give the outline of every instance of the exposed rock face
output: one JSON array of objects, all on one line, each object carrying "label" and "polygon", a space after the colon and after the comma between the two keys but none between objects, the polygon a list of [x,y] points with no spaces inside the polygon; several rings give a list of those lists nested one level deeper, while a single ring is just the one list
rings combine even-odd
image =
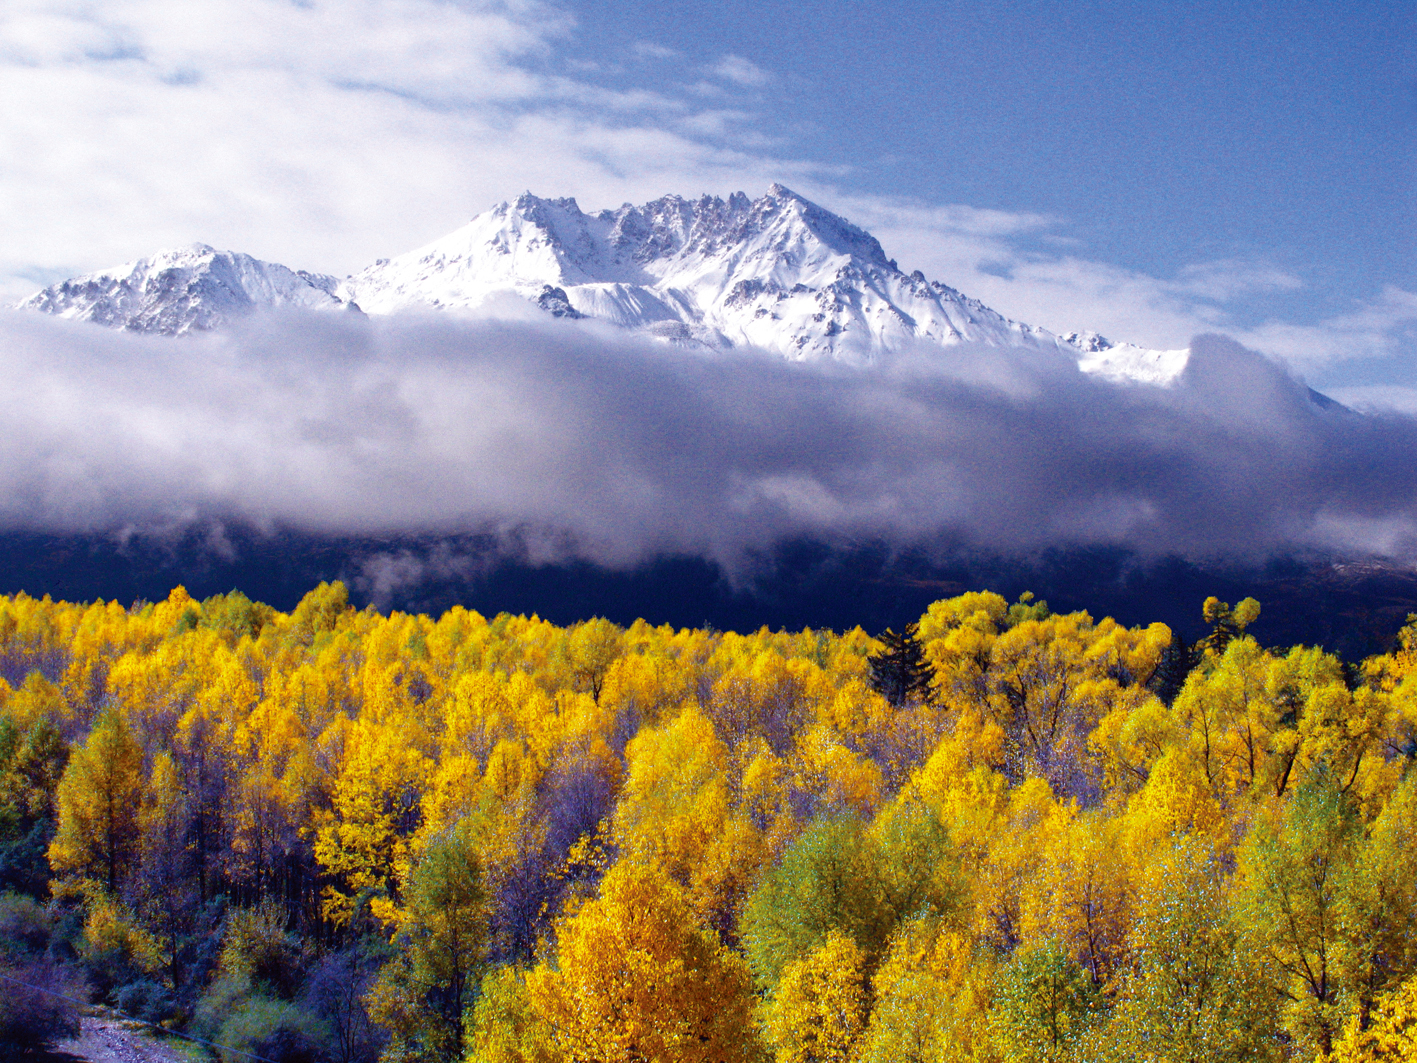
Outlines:
[{"label": "exposed rock face", "polygon": [[485,212],[451,234],[423,248],[375,264],[342,281],[198,245],[54,285],[21,304],[29,308],[138,331],[174,334],[217,327],[259,308],[292,305],[322,309],[354,308],[373,314],[432,309],[475,312],[495,296],[514,294],[558,317],[599,319],[674,343],[768,349],[793,360],[871,364],[887,353],[913,347],[969,343],[1054,349],[1076,360],[1082,369],[1120,381],[1168,384],[1185,368],[1188,351],[1152,351],[1109,341],[1092,332],[1061,335],[1008,319],[945,284],[900,271],[872,235],[778,184],[756,201],[743,194],[689,200],[676,196],[587,215],[572,199],[542,199],[529,194]]}]

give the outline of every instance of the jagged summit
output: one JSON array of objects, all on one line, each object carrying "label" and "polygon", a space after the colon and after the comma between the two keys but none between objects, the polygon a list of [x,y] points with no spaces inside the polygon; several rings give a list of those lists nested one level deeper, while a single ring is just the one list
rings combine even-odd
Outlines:
[{"label": "jagged summit", "polygon": [[495,294],[512,292],[541,303],[548,288],[564,294],[564,310],[669,338],[719,347],[756,346],[799,360],[822,358],[860,364],[919,342],[947,345],[965,342],[1057,348],[1084,361],[1088,370],[1123,379],[1170,380],[1183,368],[1186,352],[1156,352],[1110,343],[1093,333],[1063,337],[1008,319],[945,284],[900,271],[871,234],[777,183],[756,201],[742,193],[691,200],[672,195],[644,204],[586,214],[573,199],[544,199],[528,193],[493,208],[435,243],[354,274],[340,291],[372,314],[422,308],[475,310]]},{"label": "jagged summit", "polygon": [[264,305],[357,306],[371,315],[430,309],[475,312],[495,297],[515,294],[560,317],[597,319],[678,342],[766,348],[791,359],[869,364],[887,353],[922,344],[949,346],[963,342],[1055,349],[1077,360],[1085,370],[1120,379],[1165,383],[1185,367],[1186,351],[1160,352],[1109,342],[1093,332],[1060,336],[1007,318],[945,284],[901,271],[871,234],[778,183],[757,200],[739,193],[688,199],[672,194],[647,203],[586,214],[573,198],[547,199],[529,193],[499,204],[425,247],[376,263],[340,282],[200,246],[173,252],[45,289],[24,306],[141,330],[175,333],[219,326],[225,318]]},{"label": "jagged summit", "polygon": [[340,280],[334,277],[293,270],[239,253],[219,251],[201,242],[181,248],[167,250],[122,266],[77,277],[46,288],[21,303],[20,307],[139,332],[179,335],[194,330],[217,329],[234,318],[259,308],[291,305],[315,309],[346,309],[349,304],[334,294]]}]

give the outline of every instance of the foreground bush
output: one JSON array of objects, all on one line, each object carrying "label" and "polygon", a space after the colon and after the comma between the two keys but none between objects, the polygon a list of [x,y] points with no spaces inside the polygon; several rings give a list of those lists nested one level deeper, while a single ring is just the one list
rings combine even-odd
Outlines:
[{"label": "foreground bush", "polygon": [[331,1035],[328,1026],[311,1013],[295,1005],[255,996],[238,1007],[221,1027],[219,1037],[223,1048],[218,1051],[223,1063],[248,1063],[251,1055],[276,1063],[321,1063],[328,1058],[327,1047]]},{"label": "foreground bush", "polygon": [[79,1031],[79,1010],[76,1002],[84,997],[86,990],[73,971],[45,960],[30,963],[0,966],[0,1036],[0,1058],[9,1058],[21,1051],[34,1048],[58,1038],[76,1036]]}]

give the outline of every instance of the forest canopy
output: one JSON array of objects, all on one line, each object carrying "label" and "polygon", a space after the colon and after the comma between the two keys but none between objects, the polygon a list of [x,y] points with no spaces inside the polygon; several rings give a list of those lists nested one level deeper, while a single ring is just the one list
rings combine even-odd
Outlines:
[{"label": "forest canopy", "polygon": [[590,620],[562,627],[531,617],[453,609],[439,617],[354,609],[338,583],[320,585],[287,614],[233,593],[195,601],[180,586],[163,602],[72,604],[18,595],[0,601],[0,974],[36,991],[0,996],[0,1042],[16,1044],[65,1027],[43,991],[105,1002],[145,1021],[217,1044],[225,1058],[338,1063],[721,1061],[1372,1060],[1417,1039],[1417,617],[1396,633],[1391,652],[1350,663],[1314,647],[1264,647],[1247,634],[1259,603],[1197,602],[1211,633],[1190,647],[1163,624],[1135,628],[980,591],[937,602],[901,632],[725,632]]}]

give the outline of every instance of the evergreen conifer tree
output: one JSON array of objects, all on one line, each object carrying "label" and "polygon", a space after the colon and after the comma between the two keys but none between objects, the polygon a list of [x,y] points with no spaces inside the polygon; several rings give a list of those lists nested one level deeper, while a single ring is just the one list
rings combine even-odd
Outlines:
[{"label": "evergreen conifer tree", "polygon": [[1173,632],[1171,642],[1162,653],[1160,661],[1147,686],[1168,707],[1172,704],[1183,686],[1199,655],[1198,651],[1189,646],[1179,633]]},{"label": "evergreen conifer tree", "polygon": [[932,670],[925,658],[924,650],[917,637],[918,624],[910,623],[900,635],[888,628],[879,638],[884,645],[882,651],[868,657],[871,686],[893,705],[900,706],[913,698],[920,701],[929,701]]}]

